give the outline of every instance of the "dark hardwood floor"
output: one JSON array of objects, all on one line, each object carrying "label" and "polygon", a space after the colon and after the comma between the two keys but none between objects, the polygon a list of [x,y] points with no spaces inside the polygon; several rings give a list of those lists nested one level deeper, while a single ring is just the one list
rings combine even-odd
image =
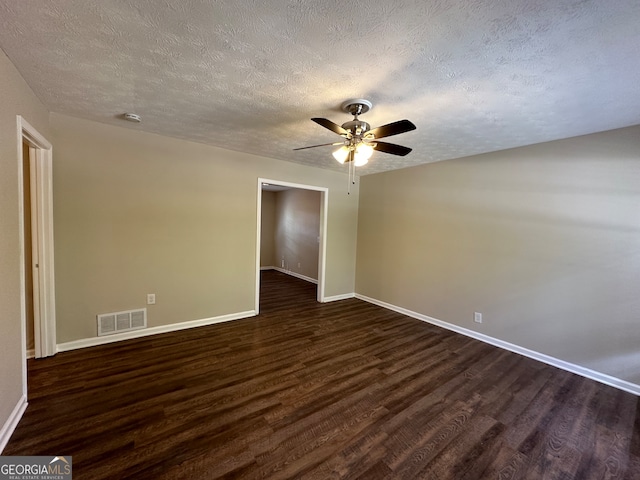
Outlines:
[{"label": "dark hardwood floor", "polygon": [[640,479],[640,406],[635,396],[355,299],[325,304],[315,303],[315,285],[270,270],[263,275],[259,317],[58,354],[53,358],[29,361],[29,407],[2,455],[73,455],[74,479],[213,479],[217,478],[400,479]]}]

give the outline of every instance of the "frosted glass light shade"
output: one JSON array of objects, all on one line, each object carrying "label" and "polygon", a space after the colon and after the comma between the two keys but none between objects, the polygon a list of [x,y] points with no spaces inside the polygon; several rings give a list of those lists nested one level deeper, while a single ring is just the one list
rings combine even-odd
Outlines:
[{"label": "frosted glass light shade", "polygon": [[332,153],[333,156],[339,163],[344,164],[349,155],[349,150],[346,146],[342,146],[342,147]]},{"label": "frosted glass light shade", "polygon": [[374,150],[373,147],[367,144],[362,143],[357,146],[354,156],[355,165],[356,167],[366,165]]}]

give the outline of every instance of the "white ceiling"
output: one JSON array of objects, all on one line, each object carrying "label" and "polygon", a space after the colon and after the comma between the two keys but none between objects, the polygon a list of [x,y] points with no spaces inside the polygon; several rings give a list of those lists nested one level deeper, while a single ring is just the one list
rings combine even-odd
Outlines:
[{"label": "white ceiling", "polygon": [[[339,137],[308,119],[322,116],[340,124],[352,118],[338,109],[346,98],[368,98],[375,107],[361,118],[374,127],[407,117],[418,130],[386,139],[415,149],[406,158],[376,152],[360,175],[633,125],[640,124],[640,4],[638,0],[389,0],[358,1],[330,0],[213,1],[209,0],[99,0],[58,0],[36,1],[0,0],[0,45],[41,100],[52,111],[294,162],[347,171],[333,160],[330,147],[293,152],[295,147],[331,142]],[[119,118],[123,112],[136,112],[144,118],[140,125],[131,124]]]}]

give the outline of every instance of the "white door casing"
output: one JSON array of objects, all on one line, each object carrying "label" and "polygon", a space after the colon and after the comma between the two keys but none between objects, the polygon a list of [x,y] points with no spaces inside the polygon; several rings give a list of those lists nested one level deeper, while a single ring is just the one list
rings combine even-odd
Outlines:
[{"label": "white door casing", "polygon": [[19,227],[21,266],[21,307],[23,355],[25,364],[24,374],[26,379],[26,314],[24,306],[26,297],[24,264],[25,252],[25,243],[23,175],[23,143],[29,144],[32,221],[32,259],[34,307],[34,345],[36,358],[51,356],[56,353],[55,285],[54,274],[52,167],[52,145],[21,116],[17,116],[17,127],[19,151],[18,159],[19,167],[20,229]]}]

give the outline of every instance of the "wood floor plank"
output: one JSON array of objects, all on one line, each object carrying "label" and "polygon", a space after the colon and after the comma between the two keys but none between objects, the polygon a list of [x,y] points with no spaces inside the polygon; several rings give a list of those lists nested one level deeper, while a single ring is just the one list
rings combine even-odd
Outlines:
[{"label": "wood floor plank", "polygon": [[527,457],[521,453],[501,443],[498,451],[493,458],[490,464],[482,474],[483,478],[505,480],[515,480],[525,478],[526,472]]},{"label": "wood floor plank", "polygon": [[356,299],[321,304],[316,301],[316,285],[273,271],[262,272],[260,315],[252,318],[62,353],[51,358],[28,361],[29,406],[3,453],[7,455],[73,455],[74,479],[220,479],[224,478],[377,479],[612,479],[640,480],[640,404],[638,397]]},{"label": "wood floor plank", "polygon": [[451,442],[446,449],[442,449],[434,458],[425,462],[423,467],[418,474],[406,478],[434,478],[454,480],[473,478],[482,478],[483,471],[487,468],[489,459],[487,453],[496,450],[498,436],[505,427],[490,417],[475,415],[467,418],[460,416],[457,430],[454,434],[455,440]]}]

